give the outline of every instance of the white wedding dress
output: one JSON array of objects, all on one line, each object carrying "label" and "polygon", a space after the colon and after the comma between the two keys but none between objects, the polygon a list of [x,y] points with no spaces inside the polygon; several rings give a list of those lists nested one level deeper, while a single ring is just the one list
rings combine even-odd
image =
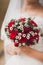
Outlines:
[{"label": "white wedding dress", "polygon": [[[21,13],[20,10],[21,6],[20,6],[20,0],[19,1],[17,0],[16,1],[17,1],[19,2],[19,3],[18,7],[16,2],[15,2],[15,0],[12,0],[11,0],[6,14],[4,21],[2,25],[1,34],[1,39],[4,40],[4,46],[5,54],[5,58],[6,64],[4,65],[43,65],[43,63],[40,61],[29,56],[23,55],[16,55],[12,56],[8,55],[6,51],[6,47],[7,45],[12,43],[11,40],[8,39],[6,35],[4,30],[5,26],[12,18],[17,18],[15,19],[22,17],[27,17],[25,18],[31,17],[26,13]],[[39,51],[43,51],[43,38],[40,37],[39,43],[35,45],[31,46],[30,47],[35,49]],[[34,19],[40,28],[43,30],[43,19],[41,17],[37,16],[34,16],[37,18]],[[33,15],[32,19],[34,17]],[[15,8],[17,7],[17,9]],[[15,4],[15,7],[14,5]],[[16,11],[15,12],[15,10],[16,10]]]}]

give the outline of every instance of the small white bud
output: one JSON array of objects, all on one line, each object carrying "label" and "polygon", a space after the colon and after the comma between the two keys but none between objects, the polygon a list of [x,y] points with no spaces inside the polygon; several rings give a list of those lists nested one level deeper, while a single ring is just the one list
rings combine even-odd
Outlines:
[{"label": "small white bud", "polygon": [[21,33],[18,33],[18,36],[21,36]]},{"label": "small white bud", "polygon": [[26,34],[21,35],[24,37],[26,37]]},{"label": "small white bud", "polygon": [[32,32],[31,35],[34,36],[34,32]]},{"label": "small white bud", "polygon": [[30,34],[27,34],[27,39],[31,38],[30,37]]},{"label": "small white bud", "polygon": [[22,22],[18,23],[21,25],[22,25]]},{"label": "small white bud", "polygon": [[13,30],[13,27],[10,27],[10,30]]},{"label": "small white bud", "polygon": [[17,23],[16,21],[15,25],[19,24]]},{"label": "small white bud", "polygon": [[25,23],[25,26],[28,27],[28,25],[29,24]]},{"label": "small white bud", "polygon": [[21,43],[19,43],[19,46],[21,46]]},{"label": "small white bud", "polygon": [[20,41],[21,37],[21,35],[19,38]]},{"label": "small white bud", "polygon": [[31,37],[27,36],[27,40],[28,39]]},{"label": "small white bud", "polygon": [[36,44],[36,40],[32,41]]},{"label": "small white bud", "polygon": [[35,34],[37,35],[36,31]]},{"label": "small white bud", "polygon": [[16,43],[18,43],[18,40],[15,40]]},{"label": "small white bud", "polygon": [[38,28],[36,27],[33,28],[34,30]]},{"label": "small white bud", "polygon": [[22,43],[23,46],[25,46],[25,43]]},{"label": "small white bud", "polygon": [[16,36],[16,39],[19,39],[19,36]]},{"label": "small white bud", "polygon": [[17,27],[14,25],[12,25],[12,27]]},{"label": "small white bud", "polygon": [[33,36],[34,36],[34,32],[32,31],[29,33]]}]

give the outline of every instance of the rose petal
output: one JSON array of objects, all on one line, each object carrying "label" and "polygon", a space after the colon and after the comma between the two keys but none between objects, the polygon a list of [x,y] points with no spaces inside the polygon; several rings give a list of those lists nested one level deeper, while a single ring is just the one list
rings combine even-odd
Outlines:
[{"label": "rose petal", "polygon": [[11,21],[8,25],[8,27],[10,27],[16,23],[13,21]]},{"label": "rose petal", "polygon": [[10,39],[14,39],[16,37],[17,33],[16,29],[15,31],[14,29],[11,34],[10,32],[10,37],[9,35]]},{"label": "rose petal", "polygon": [[20,18],[19,21],[21,22],[23,22],[27,19],[25,18]]},{"label": "rose petal", "polygon": [[30,22],[31,24],[35,24],[33,25],[37,27],[37,24],[32,20]]},{"label": "rose petal", "polygon": [[19,43],[14,42],[14,46],[17,47],[19,46]]}]

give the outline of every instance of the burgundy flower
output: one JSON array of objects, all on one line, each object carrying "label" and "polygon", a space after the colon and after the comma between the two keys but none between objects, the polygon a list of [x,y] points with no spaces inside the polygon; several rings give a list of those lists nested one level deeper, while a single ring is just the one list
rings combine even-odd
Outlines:
[{"label": "burgundy flower", "polygon": [[39,30],[37,29],[35,30],[34,31],[34,32],[39,33]]},{"label": "burgundy flower", "polygon": [[14,39],[16,36],[18,32],[15,30],[13,30],[11,34],[10,32],[10,37],[9,35],[10,39]]},{"label": "burgundy flower", "polygon": [[21,22],[23,22],[27,19],[25,18],[20,18],[19,21]]},{"label": "burgundy flower", "polygon": [[19,46],[19,43],[14,42],[14,46],[17,47]]},{"label": "burgundy flower", "polygon": [[34,37],[32,35],[29,40],[30,43],[34,41]]},{"label": "burgundy flower", "polygon": [[8,26],[10,29],[11,26],[15,24],[15,22],[13,20],[9,22]]},{"label": "burgundy flower", "polygon": [[32,28],[30,27],[24,27],[24,32],[28,33],[28,32],[32,31]]},{"label": "burgundy flower", "polygon": [[34,42],[34,37],[33,36],[29,38],[31,39],[27,40],[27,43],[25,44],[29,45],[27,46],[34,45],[33,40]]},{"label": "burgundy flower", "polygon": [[30,20],[30,23],[37,27],[37,24],[32,20]]},{"label": "burgundy flower", "polygon": [[23,43],[27,42],[27,38],[25,37],[26,38],[22,37],[23,38],[19,40],[19,43]]}]

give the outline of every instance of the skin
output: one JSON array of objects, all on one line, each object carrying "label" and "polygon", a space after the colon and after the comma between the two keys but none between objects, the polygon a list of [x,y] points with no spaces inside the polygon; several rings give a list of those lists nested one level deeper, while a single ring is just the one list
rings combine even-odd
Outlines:
[{"label": "skin", "polygon": [[38,0],[24,0],[24,3],[22,8],[22,12],[27,12],[29,15],[34,16],[41,16],[43,19],[43,7],[39,4]]},{"label": "skin", "polygon": [[11,55],[15,55],[19,54],[17,55],[24,54],[30,56],[42,62],[43,62],[43,52],[38,51],[29,47],[30,46],[22,47],[14,47],[13,44],[11,44],[6,47],[7,54]]},{"label": "skin", "polygon": [[[6,48],[7,53],[10,55],[23,54],[25,54],[34,58],[42,62],[43,62],[43,52],[38,51],[29,47],[30,46],[22,47],[14,47],[12,43],[10,46],[9,44]],[[24,0],[24,4],[22,8],[22,12],[27,12],[28,14],[33,16],[34,15],[39,16],[39,14],[42,18],[43,16],[42,12],[43,14],[43,8],[38,2],[38,0]],[[33,3],[34,3],[34,4],[33,5]]]}]

